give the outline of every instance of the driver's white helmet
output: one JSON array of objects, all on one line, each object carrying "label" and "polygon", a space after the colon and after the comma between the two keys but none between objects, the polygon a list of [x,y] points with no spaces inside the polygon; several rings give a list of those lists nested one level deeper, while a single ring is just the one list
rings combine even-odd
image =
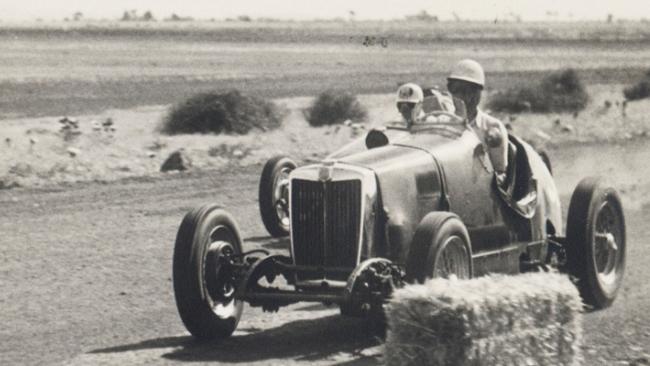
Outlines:
[{"label": "driver's white helmet", "polygon": [[465,59],[458,62],[454,67],[447,79],[453,79],[466,81],[480,86],[481,87],[485,87],[485,74],[483,69],[481,65],[476,61],[469,59]]},{"label": "driver's white helmet", "polygon": [[412,83],[408,83],[399,87],[397,95],[397,103],[403,102],[414,103],[421,103],[424,98],[424,94],[422,88],[416,84]]}]

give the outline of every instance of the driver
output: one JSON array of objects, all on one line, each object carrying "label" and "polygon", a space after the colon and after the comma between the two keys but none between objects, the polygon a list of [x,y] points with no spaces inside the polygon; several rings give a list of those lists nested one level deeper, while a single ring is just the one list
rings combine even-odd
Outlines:
[{"label": "driver", "polygon": [[408,83],[399,87],[397,95],[396,105],[398,110],[402,116],[408,127],[409,127],[419,118],[423,116],[422,105],[424,94],[421,87],[413,83]]},{"label": "driver", "polygon": [[496,175],[497,183],[503,184],[505,180],[507,164],[507,154],[508,135],[507,130],[501,121],[487,114],[478,108],[481,98],[481,94],[485,84],[485,79],[484,70],[478,62],[468,59],[464,59],[456,64],[448,78],[447,88],[452,95],[464,101],[467,110],[468,122],[469,127],[475,132],[483,144],[487,146],[488,150],[488,154],[494,168]]}]

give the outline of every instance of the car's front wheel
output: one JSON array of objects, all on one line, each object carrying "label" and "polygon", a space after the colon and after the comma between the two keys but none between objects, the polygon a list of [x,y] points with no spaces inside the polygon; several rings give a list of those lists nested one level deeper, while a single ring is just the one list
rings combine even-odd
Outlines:
[{"label": "car's front wheel", "polygon": [[290,230],[289,203],[289,173],[296,168],[295,162],[289,158],[284,156],[277,156],[268,160],[263,169],[260,181],[259,190],[259,207],[262,220],[265,227],[271,236],[276,237],[283,237],[288,235]]},{"label": "car's front wheel", "polygon": [[470,239],[466,227],[457,215],[449,212],[432,212],[425,216],[416,229],[410,250],[406,268],[406,274],[408,282],[423,282],[428,278],[450,278],[467,279],[472,277],[472,265]]},{"label": "car's front wheel", "polygon": [[209,339],[226,338],[233,333],[240,319],[243,308],[243,302],[235,298],[236,280],[232,264],[242,261],[241,237],[237,225],[231,215],[214,205],[206,205],[195,209],[186,214],[179,228],[174,249],[173,264],[173,285],[178,312],[188,331],[197,338]]},{"label": "car's front wheel", "polygon": [[578,280],[577,285],[585,303],[599,309],[609,306],[614,300],[621,285],[625,269],[626,243],[625,223],[621,201],[614,188],[605,186],[596,178],[586,178],[581,181],[573,193],[570,203],[567,224],[567,257],[566,270]]}]

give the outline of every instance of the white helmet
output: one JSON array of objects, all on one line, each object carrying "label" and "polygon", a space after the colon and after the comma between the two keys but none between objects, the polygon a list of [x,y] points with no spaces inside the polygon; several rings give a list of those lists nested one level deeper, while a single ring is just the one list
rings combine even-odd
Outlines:
[{"label": "white helmet", "polygon": [[481,65],[477,62],[473,60],[469,59],[465,59],[458,62],[454,67],[449,75],[448,79],[452,79],[461,80],[473,83],[479,85],[484,88],[485,84],[485,76],[484,71]]},{"label": "white helmet", "polygon": [[423,91],[421,87],[413,83],[408,83],[399,87],[397,95],[397,103],[404,102],[416,103],[420,103],[424,100],[424,95]]}]

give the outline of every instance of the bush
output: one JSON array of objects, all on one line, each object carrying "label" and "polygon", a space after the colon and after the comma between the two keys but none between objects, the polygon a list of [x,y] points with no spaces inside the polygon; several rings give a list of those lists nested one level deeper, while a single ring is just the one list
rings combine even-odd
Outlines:
[{"label": "bush", "polygon": [[356,96],[346,92],[342,92],[331,90],[327,90],[319,95],[314,101],[311,106],[303,111],[305,117],[309,124],[314,127],[326,125],[340,124],[347,120],[358,121],[364,121],[367,117],[367,109],[357,100]]},{"label": "bush", "polygon": [[212,92],[200,93],[173,107],[163,122],[160,132],[168,134],[211,133],[247,134],[253,127],[264,131],[276,128],[281,125],[283,114],[272,102],[260,98],[244,95],[235,89],[224,93]]},{"label": "bush", "polygon": [[649,97],[650,97],[650,69],[644,75],[643,79],[637,83],[624,89],[623,93],[626,99],[630,101],[643,99]]},{"label": "bush", "polygon": [[588,103],[589,97],[585,87],[575,70],[571,69],[564,70],[552,73],[539,82],[537,85],[531,86],[510,88],[504,92],[500,92],[492,96],[488,104],[489,108],[495,111],[501,111],[515,113],[526,111],[541,112],[554,112],[579,111],[584,109]]}]

